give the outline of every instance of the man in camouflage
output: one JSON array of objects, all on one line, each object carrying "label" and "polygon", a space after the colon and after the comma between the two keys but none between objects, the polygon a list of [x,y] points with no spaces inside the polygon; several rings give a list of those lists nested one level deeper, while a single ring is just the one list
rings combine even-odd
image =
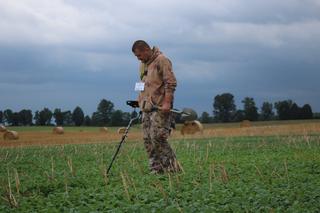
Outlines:
[{"label": "man in camouflage", "polygon": [[145,41],[139,40],[132,45],[132,51],[137,58],[141,61],[140,70],[140,76],[143,87],[140,91],[138,99],[139,105],[142,112],[142,122],[144,143],[149,159],[149,164],[151,171],[155,173],[172,172],[180,171],[179,163],[177,162],[175,154],[169,144],[168,139],[170,131],[170,126],[173,118],[170,110],[173,106],[174,92],[177,84],[175,76],[172,70],[172,66],[170,60],[163,55],[158,48],[155,47],[151,48]]}]

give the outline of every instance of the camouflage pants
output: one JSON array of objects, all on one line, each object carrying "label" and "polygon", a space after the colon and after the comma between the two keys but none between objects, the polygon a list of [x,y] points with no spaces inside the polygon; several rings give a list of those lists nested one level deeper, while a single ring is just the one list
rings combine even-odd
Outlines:
[{"label": "camouflage pants", "polygon": [[153,112],[144,112],[142,116],[142,120],[143,132],[144,143],[148,156],[150,169],[158,173],[167,172],[165,171],[173,172],[180,171],[180,168],[176,158],[175,154],[170,146],[168,142],[168,138],[170,133],[170,126],[172,117],[171,113]]}]

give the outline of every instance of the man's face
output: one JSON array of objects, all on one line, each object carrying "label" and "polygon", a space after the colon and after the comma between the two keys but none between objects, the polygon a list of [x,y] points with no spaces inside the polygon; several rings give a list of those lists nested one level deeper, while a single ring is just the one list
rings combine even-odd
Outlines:
[{"label": "man's face", "polygon": [[139,60],[144,63],[146,63],[149,59],[151,54],[149,49],[145,48],[143,49],[135,49],[134,54],[138,59]]}]

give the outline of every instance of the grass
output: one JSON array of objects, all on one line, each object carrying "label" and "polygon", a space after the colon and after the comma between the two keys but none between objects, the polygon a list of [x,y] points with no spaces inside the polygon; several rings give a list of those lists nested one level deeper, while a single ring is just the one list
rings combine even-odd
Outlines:
[{"label": "grass", "polygon": [[[289,125],[308,124],[318,124],[320,123],[320,119],[311,119],[307,120],[283,120],[265,121],[257,121],[251,122],[252,126],[257,127],[266,126],[270,126]],[[205,128],[230,128],[239,127],[241,122],[232,122],[230,123],[218,123],[204,124]]]},{"label": "grass", "polygon": [[140,142],[125,143],[111,171],[111,176],[106,177],[106,169],[118,143],[104,144],[52,146],[48,147],[0,148],[0,212],[143,212],[320,212],[320,137],[307,135],[298,136],[290,135],[288,136],[220,137],[205,139],[176,140],[171,143],[185,171],[178,174],[152,175],[148,171],[146,155],[143,146]]}]

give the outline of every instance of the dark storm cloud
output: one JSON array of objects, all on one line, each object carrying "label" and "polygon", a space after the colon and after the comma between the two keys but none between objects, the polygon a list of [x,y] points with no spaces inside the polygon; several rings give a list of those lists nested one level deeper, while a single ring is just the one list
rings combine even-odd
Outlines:
[{"label": "dark storm cloud", "polygon": [[1,108],[15,108],[19,109],[29,107],[35,110],[45,106],[70,109],[81,104],[88,113],[94,111],[100,99],[105,98],[113,101],[117,107],[128,110],[124,105],[125,99],[137,97],[132,85],[138,80],[137,71],[138,63],[131,52],[131,43],[137,39],[146,39],[152,45],[157,45],[172,60],[178,80],[176,103],[178,107],[191,106],[200,111],[212,112],[212,101],[215,95],[225,92],[234,93],[239,109],[242,99],[247,96],[254,97],[259,106],[263,101],[274,101],[292,99],[299,104],[309,103],[320,112],[320,103],[317,97],[320,91],[320,86],[316,83],[319,78],[320,32],[320,1],[316,0],[297,1],[299,0],[269,1],[210,0],[198,2],[189,0],[183,1],[156,0],[152,1],[105,1],[101,0],[87,1],[72,0],[44,1],[28,0],[23,2],[9,1],[0,1],[0,70],[1,74],[0,85],[1,97]]}]

